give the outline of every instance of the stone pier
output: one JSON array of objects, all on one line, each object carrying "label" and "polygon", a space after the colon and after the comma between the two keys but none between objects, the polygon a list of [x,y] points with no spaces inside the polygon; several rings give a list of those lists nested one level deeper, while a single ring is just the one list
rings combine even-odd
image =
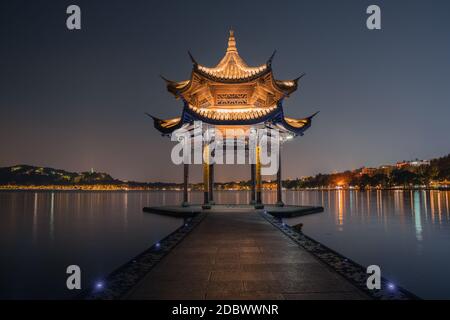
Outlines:
[{"label": "stone pier", "polygon": [[218,206],[212,209],[198,226],[192,231],[153,268],[124,298],[129,299],[368,299],[366,295],[310,253],[300,247],[266,220],[252,208],[230,208]]}]

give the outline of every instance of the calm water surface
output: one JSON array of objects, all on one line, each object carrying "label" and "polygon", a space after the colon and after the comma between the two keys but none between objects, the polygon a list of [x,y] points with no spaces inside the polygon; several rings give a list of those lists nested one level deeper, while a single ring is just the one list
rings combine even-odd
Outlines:
[{"label": "calm water surface", "polygon": [[450,212],[449,208],[450,192],[438,191],[316,191],[312,192],[287,192],[286,197],[288,203],[321,204],[326,212],[301,218],[287,219],[287,223],[292,225],[300,222],[304,224],[304,233],[344,255],[365,266],[375,264],[381,267],[382,275],[423,298],[450,299]]},{"label": "calm water surface", "polygon": [[171,198],[176,199],[176,194],[124,192],[0,192],[0,298],[68,298],[77,294],[66,289],[66,267],[72,264],[80,266],[82,273],[82,288],[90,287],[94,282],[99,281],[109,273],[182,225],[183,220],[142,213],[142,208],[150,203],[161,204]]},{"label": "calm water surface", "polygon": [[[89,286],[181,226],[183,220],[143,213],[142,207],[152,205],[175,204],[182,201],[181,192],[0,192],[0,298],[69,298],[75,294],[65,289],[66,267],[71,264],[77,264],[82,268],[83,287]],[[303,223],[305,233],[335,250],[364,265],[376,264],[380,266],[384,276],[425,298],[450,298],[450,277],[446,276],[450,268],[450,254],[449,192],[427,191],[288,191],[283,194],[287,204],[323,205],[326,212],[305,217],[286,220],[290,224]],[[222,191],[215,194],[217,203],[249,203],[250,192]],[[276,192],[264,192],[263,199],[265,203],[273,203],[276,199]],[[195,192],[190,195],[190,201],[201,203],[203,193]]]}]

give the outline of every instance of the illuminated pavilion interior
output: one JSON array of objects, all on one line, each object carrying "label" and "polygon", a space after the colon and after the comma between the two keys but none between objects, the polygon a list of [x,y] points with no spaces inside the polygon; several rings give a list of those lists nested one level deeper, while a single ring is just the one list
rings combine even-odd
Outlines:
[{"label": "illuminated pavilion interior", "polygon": [[[293,80],[278,80],[274,78],[272,70],[272,62],[275,52],[264,64],[254,67],[248,66],[238,53],[234,32],[230,30],[226,54],[215,67],[209,67],[199,64],[189,52],[193,65],[190,79],[178,82],[163,78],[166,82],[168,91],[183,102],[182,116],[169,119],[162,119],[152,116],[155,128],[163,134],[168,136],[180,128],[193,132],[194,126],[194,121],[201,121],[203,129],[213,128],[223,131],[227,128],[240,128],[249,133],[249,129],[257,128],[279,129],[280,144],[304,133],[311,125],[312,119],[315,115],[300,119],[285,117],[283,109],[283,100],[298,89],[299,81],[303,75]],[[260,149],[257,145],[255,154],[256,163],[251,165],[252,195],[252,203],[257,208],[263,208],[261,197],[262,187]],[[204,198],[203,208],[208,208],[214,204],[213,188],[214,184],[214,165],[204,161],[203,166]],[[188,186],[189,164],[184,163],[184,188],[183,205],[188,207]],[[277,176],[277,205],[283,206],[281,187],[281,156]],[[209,148],[206,144],[202,148]]]}]

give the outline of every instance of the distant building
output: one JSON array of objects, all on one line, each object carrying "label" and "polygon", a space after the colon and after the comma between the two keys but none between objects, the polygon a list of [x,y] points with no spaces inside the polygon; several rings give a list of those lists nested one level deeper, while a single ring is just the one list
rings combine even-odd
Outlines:
[{"label": "distant building", "polygon": [[398,162],[396,163],[396,167],[397,169],[401,169],[407,166],[408,166],[408,162],[406,161],[401,161],[403,162]]},{"label": "distant building", "polygon": [[430,161],[428,160],[417,160],[413,161],[410,161],[409,163],[410,165],[415,167],[422,166],[428,166],[430,165]]},{"label": "distant building", "polygon": [[365,168],[365,167],[361,169],[361,173],[359,174],[363,175],[367,175],[370,176],[374,175],[377,171],[377,168]]},{"label": "distant building", "polygon": [[419,160],[417,159],[413,161],[407,161],[397,162],[396,166],[398,170],[399,169],[404,169],[408,167],[412,167],[429,166],[430,164],[430,160]]},{"label": "distant building", "polygon": [[379,167],[379,172],[381,173],[389,176],[396,167],[395,165],[383,165]]}]

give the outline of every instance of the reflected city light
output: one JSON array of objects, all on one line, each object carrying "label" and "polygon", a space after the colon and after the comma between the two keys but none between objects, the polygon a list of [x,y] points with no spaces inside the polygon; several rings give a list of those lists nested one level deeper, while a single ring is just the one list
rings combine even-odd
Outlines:
[{"label": "reflected city light", "polygon": [[421,213],[421,202],[420,195],[419,191],[415,191],[414,194],[414,201],[413,210],[415,219],[414,220],[415,223],[416,237],[418,241],[422,241],[422,232]]},{"label": "reflected city light", "polygon": [[344,192],[343,190],[339,190],[337,191],[337,195],[338,211],[337,209],[338,215],[338,224],[339,226],[343,226],[344,220]]},{"label": "reflected city light", "polygon": [[439,191],[437,191],[437,198],[438,210],[439,224],[442,225],[442,215],[441,198],[441,192]]},{"label": "reflected city light", "polygon": [[38,194],[36,193],[34,193],[33,210],[33,239],[34,243],[36,241],[37,233],[37,228],[38,204]]},{"label": "reflected city light", "polygon": [[54,207],[55,203],[54,199],[55,195],[52,191],[51,195],[50,212],[49,226],[50,226],[50,237],[53,241],[54,237]]}]

